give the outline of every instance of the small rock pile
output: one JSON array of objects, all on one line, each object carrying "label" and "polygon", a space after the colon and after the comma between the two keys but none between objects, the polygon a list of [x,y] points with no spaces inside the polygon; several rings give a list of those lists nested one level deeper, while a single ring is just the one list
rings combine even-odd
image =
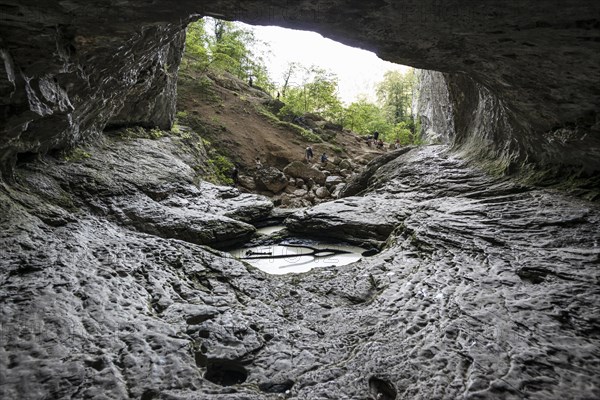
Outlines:
[{"label": "small rock pile", "polygon": [[253,176],[243,174],[239,178],[239,185],[247,189],[271,196],[276,206],[284,208],[298,208],[307,207],[337,198],[342,189],[350,178],[358,171],[359,167],[349,159],[335,158],[325,163],[311,163],[300,161],[291,162],[282,171],[274,167],[268,166],[262,167],[253,172]]}]

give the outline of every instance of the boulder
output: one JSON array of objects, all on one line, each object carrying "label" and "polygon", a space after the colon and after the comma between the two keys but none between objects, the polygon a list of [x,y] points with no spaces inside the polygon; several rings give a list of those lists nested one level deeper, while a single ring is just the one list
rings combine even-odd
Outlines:
[{"label": "boulder", "polygon": [[257,188],[261,190],[265,190],[269,191],[273,193],[278,193],[287,187],[288,181],[284,173],[278,169],[274,167],[267,166],[259,169],[256,172],[255,180]]},{"label": "boulder", "polygon": [[315,201],[319,204],[312,208],[294,213],[285,220],[285,225],[291,232],[312,235],[321,235],[357,243],[363,241],[372,241],[381,242],[385,241],[402,220],[408,215],[408,211],[402,206],[403,202],[398,199],[389,199],[369,197],[352,197],[331,202]]},{"label": "boulder", "polygon": [[285,188],[284,193],[291,194],[293,194],[298,188],[295,187],[288,184],[289,185]]},{"label": "boulder", "polygon": [[256,184],[253,177],[244,175],[240,175],[238,178],[238,182],[240,186],[252,191],[256,190]]},{"label": "boulder", "polygon": [[339,168],[342,169],[352,170],[354,169],[352,163],[347,159],[342,159],[339,164]]},{"label": "boulder", "polygon": [[281,109],[285,106],[285,103],[277,99],[268,99],[264,101],[263,100],[263,104],[271,113],[275,114],[278,114]]},{"label": "boulder", "polygon": [[344,182],[343,178],[341,176],[335,175],[331,175],[326,178],[326,182],[325,184],[327,188],[330,188]]},{"label": "boulder", "polygon": [[308,193],[308,191],[303,189],[298,189],[293,192],[293,194],[294,196],[299,197],[303,197],[307,195]]},{"label": "boulder", "polygon": [[335,172],[339,170],[338,166],[332,161],[327,161],[329,162],[323,163],[320,166],[320,167],[323,171],[334,172]]},{"label": "boulder", "polygon": [[285,174],[295,178],[300,178],[304,180],[308,180],[311,179],[320,184],[324,184],[326,177],[322,172],[317,169],[312,168],[305,163],[300,161],[295,161],[287,165],[284,169]]},{"label": "boulder", "polygon": [[320,187],[316,189],[315,193],[317,197],[323,199],[329,197],[330,197],[330,193],[326,187]]},{"label": "boulder", "polygon": [[326,121],[324,127],[325,129],[330,130],[342,132],[343,126],[338,124],[333,123],[328,121]]},{"label": "boulder", "polygon": [[292,197],[289,194],[285,193],[286,194],[282,194],[279,198],[279,205],[283,207],[287,207],[290,205]]},{"label": "boulder", "polygon": [[341,192],[345,186],[345,183],[340,183],[336,185],[332,191],[332,197],[335,198],[339,198],[339,196]]},{"label": "boulder", "polygon": [[287,208],[303,208],[311,206],[312,202],[310,200],[302,198],[293,197],[287,194],[283,194],[280,198],[280,206]]}]

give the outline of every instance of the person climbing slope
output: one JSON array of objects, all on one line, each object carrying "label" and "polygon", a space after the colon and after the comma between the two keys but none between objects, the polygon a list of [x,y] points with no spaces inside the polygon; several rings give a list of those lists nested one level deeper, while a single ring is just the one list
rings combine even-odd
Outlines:
[{"label": "person climbing slope", "polygon": [[307,162],[310,162],[312,160],[313,156],[313,150],[311,146],[308,146],[305,150],[305,158]]}]

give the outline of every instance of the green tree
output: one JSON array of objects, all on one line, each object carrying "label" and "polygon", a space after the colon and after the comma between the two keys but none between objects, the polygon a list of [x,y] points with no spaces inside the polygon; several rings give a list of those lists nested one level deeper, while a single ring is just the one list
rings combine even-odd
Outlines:
[{"label": "green tree", "polygon": [[378,100],[385,112],[387,118],[390,123],[395,124],[404,121],[412,120],[412,98],[414,83],[415,79],[413,69],[410,69],[407,73],[402,73],[399,71],[389,71],[385,73],[384,80],[377,85],[377,94]]},{"label": "green tree", "polygon": [[186,50],[182,64],[182,68],[193,68],[204,72],[208,69],[228,72],[243,80],[247,80],[251,75],[256,85],[271,91],[274,87],[270,80],[262,52],[267,47],[265,43],[259,42],[252,31],[243,27],[238,23],[210,18],[206,18],[192,23],[188,26],[186,38]]},{"label": "green tree", "polygon": [[186,32],[185,51],[181,66],[182,69],[192,68],[200,70],[205,70],[210,62],[208,54],[208,37],[205,28],[205,20],[200,20],[189,24]]},{"label": "green tree", "polygon": [[211,65],[216,69],[226,71],[231,73],[242,79],[247,79],[252,72],[253,64],[250,48],[255,42],[253,32],[239,27],[234,22],[211,19],[209,21],[212,26],[213,33],[209,38],[209,48],[211,59]]},{"label": "green tree", "polygon": [[[281,88],[282,95],[282,101],[286,104],[281,113],[284,115],[300,115],[308,113],[315,113],[331,121],[337,122],[341,120],[343,112],[343,107],[338,95],[338,79],[336,75],[324,69],[313,66],[309,67],[304,67],[295,63],[291,63],[284,75],[284,82]],[[300,80],[300,84],[294,83]]]},{"label": "green tree", "polygon": [[374,132],[375,131],[387,131],[389,128],[382,109],[377,105],[367,101],[365,98],[361,98],[357,101],[352,103],[345,109],[344,116],[343,126],[355,132],[366,135]]},{"label": "green tree", "polygon": [[285,99],[287,92],[288,88],[293,84],[293,80],[297,74],[299,70],[303,68],[301,64],[297,62],[289,62],[286,69],[282,76],[283,82],[280,89],[280,93]]}]

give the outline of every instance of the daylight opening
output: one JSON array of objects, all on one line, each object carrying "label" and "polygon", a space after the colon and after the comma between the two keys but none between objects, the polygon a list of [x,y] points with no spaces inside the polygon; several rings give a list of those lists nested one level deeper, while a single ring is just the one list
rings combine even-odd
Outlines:
[{"label": "daylight opening", "polygon": [[[307,148],[311,146],[313,162],[349,159],[364,163],[384,152],[427,141],[423,134],[429,127],[431,117],[418,111],[420,77],[422,71],[384,61],[371,52],[343,45],[315,33],[270,26],[255,26],[206,17],[189,25],[187,30],[186,47],[179,73],[178,105],[175,131],[191,130],[201,135],[211,158],[204,177],[219,183],[232,184],[240,170],[245,177],[259,165],[282,169],[292,162],[305,159]],[[245,178],[241,183],[250,190],[278,192],[278,184],[271,182],[250,182]]]}]

